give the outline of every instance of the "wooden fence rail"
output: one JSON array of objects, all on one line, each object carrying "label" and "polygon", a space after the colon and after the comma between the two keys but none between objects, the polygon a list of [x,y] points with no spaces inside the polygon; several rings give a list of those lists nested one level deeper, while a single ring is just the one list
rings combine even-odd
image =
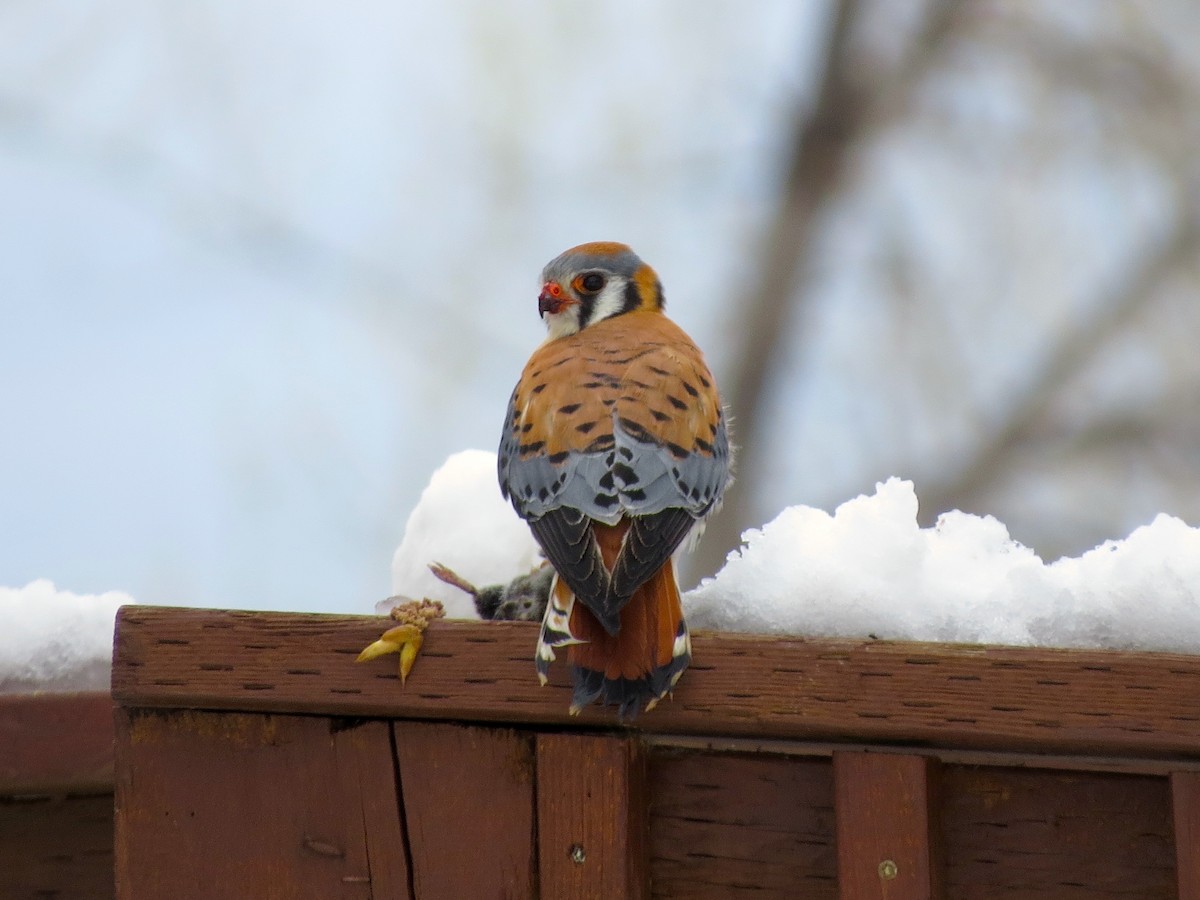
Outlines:
[{"label": "wooden fence rail", "polygon": [[25,694],[0,696],[0,898],[85,898],[100,900],[113,896],[113,702],[107,693],[79,694]]},{"label": "wooden fence rail", "polygon": [[695,898],[1156,897],[1200,900],[1200,658],[1177,655],[791,639],[698,632],[694,663],[671,699],[629,724],[596,707],[570,718],[566,673],[539,688],[531,660],[536,628],[528,623],[435,622],[407,685],[401,688],[393,657],[357,665],[354,657],[382,631],[379,618],[126,607],[119,614],[112,676],[117,713],[116,876],[118,897]]}]

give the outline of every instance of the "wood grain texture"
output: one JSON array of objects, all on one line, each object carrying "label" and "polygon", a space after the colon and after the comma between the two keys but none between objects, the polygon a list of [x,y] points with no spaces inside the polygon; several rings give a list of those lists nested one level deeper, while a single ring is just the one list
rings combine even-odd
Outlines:
[{"label": "wood grain texture", "polygon": [[0,799],[0,898],[60,898],[64,900],[103,900],[114,896],[113,875],[113,827],[111,794],[92,796]]},{"label": "wood grain texture", "polygon": [[1106,900],[1137,897],[1141,900],[1170,900],[1176,896],[1174,859],[1170,821],[1168,778],[1097,773],[1072,773],[966,766],[943,766],[940,781],[941,811],[947,896],[967,900]]},{"label": "wood grain texture", "polygon": [[397,721],[393,726],[416,898],[476,898],[522,900],[536,896],[536,863],[534,829],[534,737],[508,729]]},{"label": "wood grain texture", "polygon": [[539,877],[542,897],[558,900],[606,900],[617,897],[640,900],[649,898],[649,885],[645,757],[637,740],[618,737],[569,734],[540,734],[537,739]]},{"label": "wood grain texture", "polygon": [[108,692],[77,694],[34,694],[0,695],[0,794],[73,793],[111,792],[113,783],[113,701]]},{"label": "wood grain texture", "polygon": [[807,900],[830,900],[836,896],[836,872],[832,768],[829,760],[742,754],[668,751],[652,751],[649,769],[650,811],[650,858],[652,895],[663,900],[768,900],[803,897]]},{"label": "wood grain texture", "polygon": [[118,716],[115,867],[118,898],[166,897],[361,898],[410,897],[388,726],[384,722],[352,723],[292,716],[122,710]]},{"label": "wood grain texture", "polygon": [[924,756],[854,752],[834,752],[833,765],[837,831],[838,887],[841,900],[926,900],[943,896],[936,816],[938,811],[933,799],[938,763]]},{"label": "wood grain texture", "polygon": [[[861,743],[886,742],[928,747],[1196,759],[1200,756],[1200,658],[1185,655],[775,638],[700,632],[693,639],[695,661],[670,699],[639,719],[634,727],[660,732]],[[133,606],[120,610],[114,655],[113,696],[124,705],[523,722],[530,725],[614,726],[614,712],[593,706],[576,719],[567,715],[570,693],[566,672],[556,666],[550,686],[539,688],[531,662],[537,627],[532,623],[434,622],[407,686],[401,689],[393,659],[354,664],[355,655],[388,624],[381,618],[174,609]]]},{"label": "wood grain texture", "polygon": [[1169,777],[1172,803],[1173,828],[1179,900],[1200,900],[1200,774],[1193,772],[1176,772]]}]

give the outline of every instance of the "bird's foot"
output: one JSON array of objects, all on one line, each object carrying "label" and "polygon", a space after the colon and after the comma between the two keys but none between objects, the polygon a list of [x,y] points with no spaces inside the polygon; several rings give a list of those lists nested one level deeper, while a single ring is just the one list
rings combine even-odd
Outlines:
[{"label": "bird's foot", "polygon": [[403,685],[423,645],[425,630],[431,621],[444,616],[444,608],[440,602],[425,599],[401,604],[393,608],[390,613],[391,618],[401,623],[384,632],[380,638],[366,647],[357,658],[358,662],[368,661],[395,652],[400,654],[398,671]]}]

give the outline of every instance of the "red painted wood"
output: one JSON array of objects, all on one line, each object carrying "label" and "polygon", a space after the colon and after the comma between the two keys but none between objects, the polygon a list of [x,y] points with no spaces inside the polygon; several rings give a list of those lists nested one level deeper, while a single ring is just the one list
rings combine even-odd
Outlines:
[{"label": "red painted wood", "polygon": [[537,739],[539,873],[541,896],[558,900],[589,900],[593,898],[623,898],[645,900],[649,897],[649,884],[645,758],[636,740],[620,737],[571,734],[541,734]]},{"label": "red painted wood", "polygon": [[[694,636],[695,661],[670,699],[639,718],[633,727],[666,733],[735,736],[852,743],[891,743],[979,750],[1200,759],[1200,657],[1170,654],[818,640],[700,632]],[[357,665],[353,659],[388,623],[380,618],[171,609],[134,606],[119,612],[113,676],[114,696],[124,705],[272,711],[506,722],[573,727],[616,726],[614,711],[593,706],[570,718],[568,675],[557,666],[550,686],[539,687],[531,662],[537,627],[532,623],[434,622],[407,686],[401,688],[393,657]]]},{"label": "red painted wood", "polygon": [[1171,833],[1170,793],[1167,777],[1116,773],[1080,772],[942,764],[938,778],[946,896],[974,900],[1105,900],[1174,900],[1176,875]]},{"label": "red painted wood", "polygon": [[534,757],[533,736],[510,729],[396,721],[394,728],[406,825],[409,841],[416,898],[509,898],[523,900],[537,895],[534,829]]},{"label": "red painted wood", "polygon": [[1200,774],[1193,772],[1178,772],[1171,775],[1170,782],[1172,802],[1177,877],[1179,900],[1200,900]]},{"label": "red painted wood", "polygon": [[837,896],[832,767],[830,760],[742,753],[684,752],[656,749],[651,753],[649,770],[650,810],[650,860],[653,897],[666,900],[831,900]]},{"label": "red painted wood", "polygon": [[111,792],[113,781],[113,701],[108,692],[76,694],[32,694],[0,695],[0,794]]},{"label": "red painted wood", "polygon": [[0,898],[87,898],[91,900],[106,900],[113,897],[113,810],[111,794],[91,796],[6,798],[0,801]]},{"label": "red painted wood", "polygon": [[375,721],[349,728],[329,719],[277,715],[123,710],[118,718],[115,861],[117,896],[134,900],[149,897],[193,898],[230,897],[345,898],[410,897],[388,725]]},{"label": "red painted wood", "polygon": [[838,751],[833,756],[839,895],[844,900],[925,900],[942,897],[940,862],[937,846],[936,807],[931,798],[937,763],[927,757]]}]

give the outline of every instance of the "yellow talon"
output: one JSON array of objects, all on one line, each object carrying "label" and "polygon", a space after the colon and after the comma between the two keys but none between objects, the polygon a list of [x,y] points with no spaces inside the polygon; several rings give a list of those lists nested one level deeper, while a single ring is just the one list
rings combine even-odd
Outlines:
[{"label": "yellow talon", "polygon": [[403,685],[415,662],[423,643],[423,634],[418,631],[412,638],[404,643],[400,651],[400,657],[398,671]]},{"label": "yellow talon", "polygon": [[431,620],[444,614],[440,604],[423,600],[420,604],[406,604],[392,611],[393,618],[401,619],[403,623],[389,629],[378,639],[363,649],[357,658],[358,662],[368,661],[392,653],[399,653],[399,675],[403,685],[410,673],[423,645],[425,628]]},{"label": "yellow talon", "polygon": [[389,653],[396,652],[400,649],[398,644],[382,640],[377,640],[362,650],[356,659],[356,662],[363,662],[371,660]]}]

